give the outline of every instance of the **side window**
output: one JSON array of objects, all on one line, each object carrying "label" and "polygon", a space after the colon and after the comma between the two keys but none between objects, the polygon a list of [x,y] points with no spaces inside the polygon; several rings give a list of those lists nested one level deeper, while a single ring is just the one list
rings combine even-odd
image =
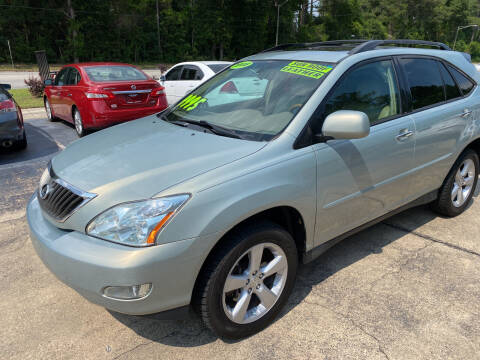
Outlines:
[{"label": "side window", "polygon": [[439,71],[439,66],[437,66],[437,61],[431,59],[417,58],[404,59],[404,58],[400,60],[406,75],[409,85],[412,98],[412,102],[413,110],[444,102],[445,100],[443,84],[442,78]]},{"label": "side window", "polygon": [[178,66],[173,68],[166,74],[166,81],[175,81],[179,79],[182,68],[182,66]]},{"label": "side window", "polygon": [[73,68],[70,69],[70,70],[66,84],[67,85],[76,85],[80,80],[80,75],[77,69]]},{"label": "side window", "polygon": [[442,63],[439,63],[440,70],[445,86],[445,91],[446,99],[447,101],[453,99],[461,97],[462,95],[456,84],[454,80],[450,74]]},{"label": "side window", "polygon": [[457,70],[451,66],[448,66],[449,71],[450,71],[455,79],[461,90],[463,94],[464,95],[465,95],[469,94],[472,89],[474,88],[474,84],[472,81],[462,74]]},{"label": "side window", "polygon": [[340,110],[352,110],[361,111],[367,114],[371,124],[377,123],[383,119],[400,114],[400,94],[393,64],[391,60],[385,60],[370,63],[360,66],[349,72],[346,76],[336,88],[328,100],[325,105],[325,117],[331,113]]},{"label": "side window", "polygon": [[180,79],[183,80],[200,80],[203,78],[203,74],[201,70],[197,67],[195,66],[184,66],[182,72]]},{"label": "side window", "polygon": [[61,86],[66,85],[67,76],[69,71],[69,68],[64,68],[59,72],[55,78],[55,85],[57,86]]}]

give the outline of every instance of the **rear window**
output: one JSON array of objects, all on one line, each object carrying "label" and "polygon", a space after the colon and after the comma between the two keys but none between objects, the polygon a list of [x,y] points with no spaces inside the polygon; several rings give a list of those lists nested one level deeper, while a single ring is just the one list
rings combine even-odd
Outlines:
[{"label": "rear window", "polygon": [[448,66],[449,69],[456,81],[462,91],[463,95],[466,95],[470,93],[474,86],[474,83],[465,76],[462,74],[457,70],[451,66]]},{"label": "rear window", "polygon": [[213,72],[217,73],[224,69],[225,68],[229,66],[229,64],[210,64],[208,65],[207,65]]},{"label": "rear window", "polygon": [[10,98],[8,94],[5,90],[1,89],[0,90],[0,102],[3,101],[8,100]]},{"label": "rear window", "polygon": [[95,82],[120,81],[142,80],[146,80],[149,78],[143,73],[134,67],[128,66],[91,66],[84,69],[90,79]]},{"label": "rear window", "polygon": [[410,59],[401,59],[400,61],[405,71],[411,92],[413,109],[414,110],[440,103],[445,101],[443,81],[439,69],[437,61],[429,59],[412,58]]},{"label": "rear window", "polygon": [[446,99],[447,101],[453,99],[461,97],[462,95],[459,90],[454,80],[443,64],[440,64],[440,69],[445,85],[445,89]]}]

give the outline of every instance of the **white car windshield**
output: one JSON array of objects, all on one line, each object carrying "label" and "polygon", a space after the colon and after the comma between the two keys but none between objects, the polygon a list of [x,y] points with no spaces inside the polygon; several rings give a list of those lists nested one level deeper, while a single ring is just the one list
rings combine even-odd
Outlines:
[{"label": "white car windshield", "polygon": [[333,68],[333,64],[327,63],[286,60],[260,60],[258,61],[243,61],[232,65],[226,70],[210,79],[173,106],[170,112],[162,117],[166,120],[174,122],[202,123],[226,129],[238,137],[260,141],[267,141],[271,139],[284,129],[307,101],[323,80]]}]

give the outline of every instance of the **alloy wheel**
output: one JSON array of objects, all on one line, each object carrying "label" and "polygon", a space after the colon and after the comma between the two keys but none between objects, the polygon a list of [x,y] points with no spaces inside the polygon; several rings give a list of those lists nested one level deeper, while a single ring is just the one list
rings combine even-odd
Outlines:
[{"label": "alloy wheel", "polygon": [[451,198],[452,202],[455,207],[461,207],[465,202],[468,198],[473,188],[475,177],[475,166],[474,162],[470,159],[465,159],[461,164],[457,171],[451,192]]},{"label": "alloy wheel", "polygon": [[245,324],[253,322],[259,319],[270,311],[281,295],[285,286],[288,270],[288,264],[286,256],[284,252],[278,245],[271,243],[261,243],[252,247],[241,256],[229,272],[224,285],[222,300],[225,314],[232,322],[239,324]]},{"label": "alloy wheel", "polygon": [[48,100],[45,101],[45,106],[48,119],[48,120],[52,120],[52,114],[50,105]]},{"label": "alloy wheel", "polygon": [[75,128],[77,132],[77,133],[80,137],[83,133],[83,127],[82,120],[80,114],[78,110],[76,110],[74,114],[74,120]]}]

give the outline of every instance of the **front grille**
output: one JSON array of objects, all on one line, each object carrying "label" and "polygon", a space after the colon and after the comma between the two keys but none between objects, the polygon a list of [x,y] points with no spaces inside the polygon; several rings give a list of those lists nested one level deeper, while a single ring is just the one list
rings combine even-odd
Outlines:
[{"label": "front grille", "polygon": [[38,197],[41,208],[49,215],[60,222],[64,221],[77,209],[97,195],[85,192],[84,192],[59,179],[52,177],[53,173],[50,167],[49,171],[49,175],[47,179],[42,179],[38,191]]}]

